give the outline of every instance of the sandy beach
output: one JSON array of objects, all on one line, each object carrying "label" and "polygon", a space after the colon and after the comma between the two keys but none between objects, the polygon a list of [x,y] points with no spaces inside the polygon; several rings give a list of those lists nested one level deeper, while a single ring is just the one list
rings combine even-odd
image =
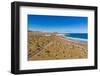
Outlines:
[{"label": "sandy beach", "polygon": [[49,60],[64,59],[83,59],[88,57],[88,47],[87,43],[83,43],[75,41],[65,39],[63,36],[56,35],[56,33],[50,33],[34,32],[28,32],[28,59],[29,61],[36,60]]}]

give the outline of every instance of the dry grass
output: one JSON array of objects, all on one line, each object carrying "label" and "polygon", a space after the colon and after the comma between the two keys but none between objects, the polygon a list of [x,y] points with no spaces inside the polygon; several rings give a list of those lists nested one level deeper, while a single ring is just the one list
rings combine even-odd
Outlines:
[{"label": "dry grass", "polygon": [[28,40],[28,60],[47,60],[62,59],[78,59],[87,58],[88,51],[87,50],[87,44],[83,44],[79,43],[66,40],[63,38],[59,36],[55,36],[53,33],[51,36],[45,36],[45,33],[38,33],[32,32],[28,32],[29,37]]}]

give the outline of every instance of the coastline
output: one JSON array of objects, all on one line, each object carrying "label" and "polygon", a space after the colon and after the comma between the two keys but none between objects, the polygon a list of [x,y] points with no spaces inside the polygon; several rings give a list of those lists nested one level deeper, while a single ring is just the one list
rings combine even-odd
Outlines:
[{"label": "coastline", "polygon": [[[57,36],[61,36],[63,38],[70,41],[73,41],[73,42],[78,42],[78,43],[81,43],[84,44],[84,43],[88,43],[88,39],[87,38],[77,38],[77,37],[72,37],[68,35],[71,35],[68,32],[67,35],[66,34],[56,34]],[[71,34],[72,34],[72,33]]]},{"label": "coastline", "polygon": [[84,44],[88,43],[88,40],[86,39],[76,38],[70,37],[66,36],[68,37],[64,36],[65,39],[71,41]]}]

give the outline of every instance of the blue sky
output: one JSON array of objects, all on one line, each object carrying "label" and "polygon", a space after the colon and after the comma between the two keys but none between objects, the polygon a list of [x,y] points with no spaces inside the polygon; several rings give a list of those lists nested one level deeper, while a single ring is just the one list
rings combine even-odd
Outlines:
[{"label": "blue sky", "polygon": [[28,30],[35,31],[48,32],[52,32],[67,33],[87,33],[88,29],[88,17],[84,17],[70,16],[58,16],[44,15],[28,15]]}]

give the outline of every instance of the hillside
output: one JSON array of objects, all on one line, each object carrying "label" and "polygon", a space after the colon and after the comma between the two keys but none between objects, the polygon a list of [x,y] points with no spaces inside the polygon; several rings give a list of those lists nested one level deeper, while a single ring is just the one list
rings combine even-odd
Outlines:
[{"label": "hillside", "polygon": [[65,40],[62,36],[58,36],[54,33],[49,34],[51,33],[49,33],[35,32],[28,32],[28,37],[29,35],[28,42],[28,60],[46,60],[61,59],[76,59],[87,58],[87,53],[88,55],[87,50],[87,44],[83,44],[67,40]]}]

